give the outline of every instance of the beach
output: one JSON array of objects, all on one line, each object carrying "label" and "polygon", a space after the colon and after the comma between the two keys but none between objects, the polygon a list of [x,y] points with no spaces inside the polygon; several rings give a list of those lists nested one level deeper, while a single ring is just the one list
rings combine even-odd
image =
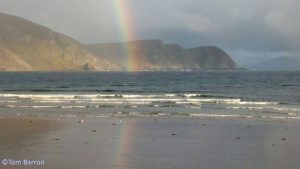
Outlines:
[{"label": "beach", "polygon": [[299,158],[300,154],[299,141],[300,120],[299,93],[300,89],[298,72],[223,72],[206,71],[202,72],[67,72],[0,73],[0,108],[0,169],[20,168],[63,169],[222,169],[300,169]]},{"label": "beach", "polygon": [[[300,155],[300,149],[298,145],[300,138],[298,134],[300,127],[299,121],[295,119],[267,119],[225,118],[200,118],[188,117],[184,118],[164,117],[81,117],[65,117],[59,119],[51,117],[24,117],[0,117],[1,133],[0,141],[1,149],[0,154],[1,160],[5,159],[13,161],[22,160],[22,165],[1,164],[0,168],[27,168],[72,169],[90,168],[117,169],[157,169],[180,168],[193,169],[230,168],[234,169],[243,168],[284,168],[295,169],[300,167],[300,163],[298,159]],[[23,159],[35,161],[45,161],[42,165],[31,165],[24,166]]]}]

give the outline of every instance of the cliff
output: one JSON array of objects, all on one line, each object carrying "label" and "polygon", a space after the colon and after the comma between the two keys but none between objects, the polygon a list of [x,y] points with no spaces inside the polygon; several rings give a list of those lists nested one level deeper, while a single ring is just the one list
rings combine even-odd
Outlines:
[{"label": "cliff", "polygon": [[231,70],[236,68],[236,64],[231,58],[228,54],[219,48],[214,46],[203,46],[189,49],[185,49],[177,44],[165,44],[160,40],[140,40],[136,41],[120,43],[116,43],[96,44],[86,45],[86,49],[90,51],[95,55],[104,56],[111,62],[116,63],[125,70],[126,66],[127,53],[125,52],[131,51],[135,54],[139,55],[141,65],[140,69],[155,70],[165,69],[170,70],[180,70],[184,69],[203,70]]},{"label": "cliff", "polygon": [[127,70],[128,58],[128,52],[135,55],[135,59],[139,62],[137,70],[171,70],[194,69],[217,69],[226,70],[235,69],[236,66],[233,60],[223,51],[216,47],[200,47],[189,49],[184,49],[180,46],[176,44],[165,44],[160,40],[143,40],[119,43],[112,43],[84,45],[71,38],[51,30],[45,27],[23,19],[18,17],[0,13],[0,71],[58,71],[81,70]]},{"label": "cliff", "polygon": [[223,70],[229,70],[234,69],[236,68],[236,64],[231,58],[228,54],[219,48],[214,46],[204,46],[200,47],[194,48],[184,50],[185,65],[187,68],[194,69],[204,69]]}]

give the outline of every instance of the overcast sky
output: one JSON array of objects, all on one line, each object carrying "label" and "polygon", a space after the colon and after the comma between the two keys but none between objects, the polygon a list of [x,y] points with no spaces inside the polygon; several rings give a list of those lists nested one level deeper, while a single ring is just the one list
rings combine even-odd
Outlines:
[{"label": "overcast sky", "polygon": [[[137,39],[161,39],[169,43],[177,43],[185,47],[193,47],[203,45],[216,45],[227,51],[231,55],[242,65],[266,60],[273,57],[290,55],[294,56],[298,56],[300,49],[300,0],[126,0],[130,9],[131,16],[134,23],[135,33]],[[120,25],[116,16],[116,8],[113,2],[118,0],[0,0],[0,12],[16,15],[30,20],[51,28],[56,31],[65,34],[85,43],[93,43],[121,41],[120,30]]]}]

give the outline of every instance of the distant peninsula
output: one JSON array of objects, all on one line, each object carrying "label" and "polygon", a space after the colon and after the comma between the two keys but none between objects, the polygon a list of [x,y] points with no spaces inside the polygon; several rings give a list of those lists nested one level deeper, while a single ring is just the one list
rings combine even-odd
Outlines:
[{"label": "distant peninsula", "polygon": [[237,68],[236,64],[228,54],[219,48],[214,46],[203,46],[187,49],[185,49],[176,44],[164,44],[162,40],[140,40],[128,42],[97,44],[83,44],[71,38],[59,33],[55,32],[48,28],[15,16],[0,13],[0,67],[0,71],[127,71],[140,71],[151,70],[155,71],[166,70],[232,70]]}]

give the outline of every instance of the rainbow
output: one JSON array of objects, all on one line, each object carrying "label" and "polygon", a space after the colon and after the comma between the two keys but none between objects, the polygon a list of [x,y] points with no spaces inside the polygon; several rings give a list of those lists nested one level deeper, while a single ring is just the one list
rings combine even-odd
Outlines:
[{"label": "rainbow", "polygon": [[128,121],[120,123],[120,127],[118,133],[118,137],[116,138],[118,143],[116,147],[115,148],[115,158],[113,162],[114,166],[115,167],[125,169],[129,169],[131,164],[130,160],[129,162],[128,154],[130,154],[132,150],[134,142],[134,134],[135,126],[134,122],[130,121]]},{"label": "rainbow", "polygon": [[[122,41],[126,42],[136,40],[135,33],[135,28],[133,18],[131,15],[130,10],[131,12],[130,5],[128,1],[129,0],[113,0],[113,5],[115,9],[116,13],[117,20],[119,25]],[[126,43],[123,47],[123,52],[125,55],[126,64],[125,66],[127,71],[136,71],[141,70],[142,61],[138,50],[132,45],[129,44],[131,43]]]}]

